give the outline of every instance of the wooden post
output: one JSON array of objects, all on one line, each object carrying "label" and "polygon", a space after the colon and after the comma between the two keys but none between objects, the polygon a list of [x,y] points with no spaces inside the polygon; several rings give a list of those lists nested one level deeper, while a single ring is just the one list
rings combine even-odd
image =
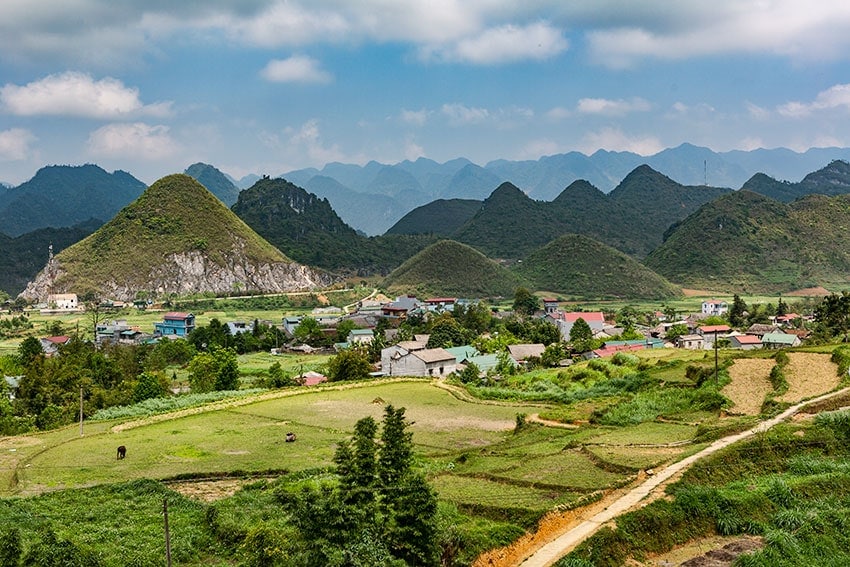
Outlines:
[{"label": "wooden post", "polygon": [[79,417],[80,433],[81,438],[83,434],[83,387],[81,383],[80,388],[80,412]]},{"label": "wooden post", "polygon": [[170,534],[169,530],[167,498],[163,498],[164,527],[165,538],[166,558],[166,563],[167,567],[171,567],[172,564],[171,559]]},{"label": "wooden post", "polygon": [[715,381],[716,385],[719,385],[718,368],[718,355],[717,332],[716,328],[714,334],[715,335],[714,339],[715,361]]}]

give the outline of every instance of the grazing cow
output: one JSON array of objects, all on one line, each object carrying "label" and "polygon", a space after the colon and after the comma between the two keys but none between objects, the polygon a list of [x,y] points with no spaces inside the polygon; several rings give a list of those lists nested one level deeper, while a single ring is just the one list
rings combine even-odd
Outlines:
[{"label": "grazing cow", "polygon": [[126,455],[126,447],[123,445],[117,447],[117,459],[124,459]]},{"label": "grazing cow", "polygon": [[294,442],[296,439],[296,434],[292,432],[288,432],[285,438],[285,442]]}]

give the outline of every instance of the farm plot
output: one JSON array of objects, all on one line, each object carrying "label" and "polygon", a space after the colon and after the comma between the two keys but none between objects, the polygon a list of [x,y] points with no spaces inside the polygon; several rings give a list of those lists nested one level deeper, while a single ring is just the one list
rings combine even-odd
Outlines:
[{"label": "farm plot", "polygon": [[[338,442],[349,436],[357,419],[370,415],[379,420],[387,403],[406,408],[417,452],[432,456],[456,452],[466,447],[480,447],[500,442],[514,427],[516,413],[528,413],[532,407],[478,404],[461,401],[424,381],[364,385],[342,390],[307,391],[303,394],[268,400],[228,409],[198,413],[112,433],[105,423],[96,424],[103,432],[95,433],[92,427],[84,437],[74,436],[73,430],[47,437],[17,462],[17,492],[24,494],[138,478],[167,478],[182,474],[220,473],[234,471],[300,470],[330,465]],[[127,446],[127,459],[116,460],[115,449],[119,445]],[[299,441],[287,444],[284,440],[287,431],[296,431]]]},{"label": "farm plot", "polygon": [[780,397],[780,401],[792,403],[836,389],[840,382],[836,365],[830,361],[830,355],[826,354],[796,352],[798,353],[789,353],[789,363],[785,369],[786,379],[789,386],[788,391]]},{"label": "farm plot", "polygon": [[582,497],[584,493],[542,488],[536,488],[532,486],[520,486],[479,478],[470,478],[447,474],[436,477],[433,481],[434,486],[441,498],[452,501],[460,505],[489,507],[494,508],[509,508],[545,512],[559,505],[572,503]]},{"label": "farm plot", "polygon": [[758,415],[765,398],[773,389],[769,379],[770,372],[775,365],[774,359],[752,358],[742,358],[737,360],[727,369],[732,382],[721,390],[721,393],[733,402],[731,412],[747,415]]}]

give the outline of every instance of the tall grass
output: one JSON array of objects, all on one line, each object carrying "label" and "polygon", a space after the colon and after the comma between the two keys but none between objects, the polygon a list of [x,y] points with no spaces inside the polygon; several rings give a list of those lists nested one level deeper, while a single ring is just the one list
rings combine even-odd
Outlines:
[{"label": "tall grass", "polygon": [[191,394],[160,398],[152,398],[129,406],[116,406],[99,410],[89,419],[93,421],[99,421],[138,417],[146,417],[182,409],[196,407],[224,399],[245,397],[265,391],[264,389],[248,389],[244,390],[218,391],[196,394]]}]

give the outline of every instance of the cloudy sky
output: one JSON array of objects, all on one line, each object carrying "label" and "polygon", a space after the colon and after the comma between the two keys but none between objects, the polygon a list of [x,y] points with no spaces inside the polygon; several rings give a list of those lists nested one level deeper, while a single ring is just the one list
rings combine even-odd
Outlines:
[{"label": "cloudy sky", "polygon": [[288,170],[332,162],[364,163],[372,159],[388,163],[424,156],[441,162],[462,156],[482,165],[493,159],[532,159],[566,151],[626,150],[648,155],[686,141],[720,151],[784,146],[800,151],[811,147],[850,146],[850,3],[843,0],[676,0],[195,0],[1,0],[0,5],[0,180],[20,184],[43,165],[96,163],[109,170],[124,169],[148,183],[202,160],[238,178],[249,173],[277,175]]}]

